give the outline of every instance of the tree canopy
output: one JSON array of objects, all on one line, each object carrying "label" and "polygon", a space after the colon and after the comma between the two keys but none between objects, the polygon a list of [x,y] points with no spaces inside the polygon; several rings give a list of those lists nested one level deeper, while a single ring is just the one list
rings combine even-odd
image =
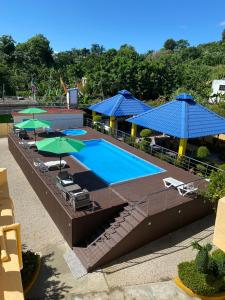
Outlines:
[{"label": "tree canopy", "polygon": [[[80,82],[83,76],[87,78],[87,85],[82,89],[83,96],[91,100],[111,96],[121,89],[130,90],[136,97],[144,100],[169,99],[179,91],[185,91],[191,93],[199,101],[207,100],[211,91],[211,80],[225,78],[225,43],[220,41],[194,46],[190,46],[188,41],[183,39],[178,40],[170,39],[166,40],[163,48],[158,51],[149,50],[144,54],[138,53],[132,45],[124,44],[118,49],[105,49],[102,45],[94,44],[89,49],[85,48],[80,49],[74,48],[70,50],[55,53],[51,47],[48,39],[43,34],[39,34],[22,43],[16,43],[11,36],[4,35],[0,37],[0,98],[3,83],[6,95],[31,95],[30,83],[32,79],[37,87],[37,96],[41,98],[45,97],[50,99],[63,94],[63,90],[60,86],[60,77],[69,86],[74,87],[75,83]],[[225,38],[224,31],[222,37],[223,42]]]}]

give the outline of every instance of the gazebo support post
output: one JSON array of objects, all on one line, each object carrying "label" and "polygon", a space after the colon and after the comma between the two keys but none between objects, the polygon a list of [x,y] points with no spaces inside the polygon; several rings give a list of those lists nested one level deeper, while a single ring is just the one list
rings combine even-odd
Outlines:
[{"label": "gazebo support post", "polygon": [[184,155],[185,155],[187,144],[187,139],[181,138],[180,141],[179,145],[178,156],[181,157]]},{"label": "gazebo support post", "polygon": [[137,133],[137,125],[133,123],[132,122],[131,131],[131,135],[132,137],[136,137]]},{"label": "gazebo support post", "polygon": [[110,116],[110,128],[113,132],[115,130],[116,120],[117,119],[113,116]]}]

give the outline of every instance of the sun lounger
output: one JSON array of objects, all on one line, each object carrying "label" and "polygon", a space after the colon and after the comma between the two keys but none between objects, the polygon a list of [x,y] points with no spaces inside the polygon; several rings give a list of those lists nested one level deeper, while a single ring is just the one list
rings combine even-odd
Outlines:
[{"label": "sun lounger", "polygon": [[177,187],[178,191],[180,195],[184,196],[188,194],[196,192],[198,189],[199,188],[195,187],[193,182],[190,183],[181,185],[182,186]]},{"label": "sun lounger", "polygon": [[169,188],[172,187],[176,188],[181,196],[184,196],[190,193],[196,192],[198,189],[199,188],[195,187],[193,182],[185,184],[184,182],[177,180],[171,177],[167,177],[169,178],[164,178],[163,180],[165,187]]},{"label": "sun lounger", "polygon": [[19,141],[19,145],[20,144],[25,148],[37,147],[36,146],[36,142],[34,141],[28,141],[30,142],[26,141]]},{"label": "sun lounger", "polygon": [[176,188],[181,185],[184,184],[182,181],[179,181],[171,177],[167,177],[169,178],[164,178],[163,180],[165,187],[170,188],[170,187],[174,187]]},{"label": "sun lounger", "polygon": [[[50,161],[44,162],[40,160],[38,160],[34,162],[34,166],[40,168],[38,169],[41,169],[39,170],[44,172],[50,170],[48,169],[57,168],[59,169],[60,167],[60,162],[59,160],[55,161]],[[64,168],[67,164],[65,160],[61,160],[61,168]]]},{"label": "sun lounger", "polygon": [[58,130],[56,130],[50,127],[45,127],[44,129],[43,127],[43,132],[47,134],[48,135],[50,135],[58,132]]}]

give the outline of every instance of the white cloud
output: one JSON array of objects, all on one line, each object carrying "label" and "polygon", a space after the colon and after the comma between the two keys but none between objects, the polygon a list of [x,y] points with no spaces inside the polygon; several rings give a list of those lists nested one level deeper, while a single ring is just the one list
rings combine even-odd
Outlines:
[{"label": "white cloud", "polygon": [[225,21],[222,21],[218,24],[221,26],[225,26]]}]

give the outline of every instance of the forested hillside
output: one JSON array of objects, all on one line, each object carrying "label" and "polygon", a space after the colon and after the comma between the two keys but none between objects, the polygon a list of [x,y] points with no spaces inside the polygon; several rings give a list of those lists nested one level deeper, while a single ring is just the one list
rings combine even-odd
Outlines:
[{"label": "forested hillside", "polygon": [[[128,89],[137,97],[144,100],[167,99],[180,91],[190,92],[199,101],[207,100],[211,90],[211,83],[213,79],[225,78],[225,31],[220,41],[204,44],[193,47],[185,40],[176,41],[172,39],[167,40],[159,51],[150,50],[145,54],[139,54],[131,45],[122,45],[118,50],[114,49],[105,50],[103,46],[94,43],[91,48],[73,49],[64,52],[54,53],[47,38],[40,34],[31,38],[24,43],[16,43],[11,36],[0,36],[0,98],[1,96],[3,83],[6,95],[31,95],[30,87],[32,78],[37,88],[37,97],[44,97],[48,102],[53,97],[63,93],[60,83],[61,76],[65,83],[73,87],[84,75],[87,79],[87,85],[83,91],[84,101],[101,98],[115,94],[119,89]],[[76,46],[76,40],[73,45]]]}]

